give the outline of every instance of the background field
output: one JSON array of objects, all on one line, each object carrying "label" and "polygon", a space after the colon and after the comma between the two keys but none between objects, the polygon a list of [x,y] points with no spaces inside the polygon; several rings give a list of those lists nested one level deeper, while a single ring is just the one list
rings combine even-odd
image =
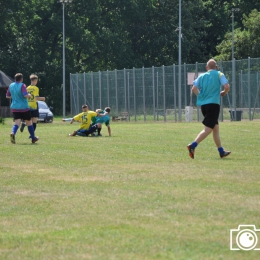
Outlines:
[{"label": "background field", "polygon": [[229,251],[229,230],[237,228],[239,224],[254,224],[260,229],[260,168],[259,121],[225,122],[220,124],[223,146],[233,151],[229,158],[220,159],[211,137],[200,144],[196,150],[195,161],[189,158],[186,145],[193,140],[202,127],[201,123],[112,123],[112,137],[107,137],[107,130],[103,129],[103,137],[97,138],[67,137],[67,134],[78,128],[76,124],[62,123],[60,119],[55,119],[54,124],[38,124],[37,133],[40,137],[39,143],[34,145],[29,143],[27,128],[23,134],[18,132],[15,145],[11,144],[9,138],[12,122],[10,118],[0,127],[0,259],[141,259],[260,259],[260,251]]}]

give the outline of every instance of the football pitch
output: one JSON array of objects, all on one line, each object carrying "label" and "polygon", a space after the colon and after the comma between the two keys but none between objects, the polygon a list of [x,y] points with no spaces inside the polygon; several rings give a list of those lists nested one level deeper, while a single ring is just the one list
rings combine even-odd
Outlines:
[{"label": "football pitch", "polygon": [[[111,124],[112,137],[108,137],[106,126],[102,130],[103,137],[66,137],[77,128],[77,124],[62,123],[60,118],[56,118],[53,124],[38,124],[36,133],[40,138],[39,142],[33,145],[29,142],[27,129],[22,133],[18,130],[15,145],[10,143],[9,137],[13,120],[7,119],[4,125],[0,125],[0,259],[56,259],[145,260],[172,259],[177,260],[260,259],[260,250],[230,250],[230,240],[233,249],[241,249],[236,241],[239,225],[253,225],[260,229],[260,133],[259,129],[260,121],[223,122],[219,124],[223,147],[233,152],[228,158],[220,159],[211,135],[197,147],[194,161],[189,157],[186,145],[192,141],[203,128],[202,123],[137,123],[117,122]],[[260,240],[260,230],[256,231],[256,239]],[[260,248],[260,242],[257,242],[254,249]],[[230,239],[230,229],[234,230]]]}]

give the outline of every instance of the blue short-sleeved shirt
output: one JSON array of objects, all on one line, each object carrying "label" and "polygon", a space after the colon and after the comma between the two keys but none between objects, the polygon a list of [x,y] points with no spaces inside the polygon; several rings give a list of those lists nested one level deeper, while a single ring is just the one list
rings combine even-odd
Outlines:
[{"label": "blue short-sleeved shirt", "polygon": [[[104,115],[106,116],[100,117],[96,117],[96,119],[95,123],[100,123],[101,124],[105,123],[105,124],[107,127],[110,123],[110,118],[108,114]],[[102,111],[102,115],[104,112],[106,111]]]},{"label": "blue short-sleeved shirt", "polygon": [[215,70],[210,70],[205,73],[201,74],[193,83],[194,86],[198,88],[200,92],[199,93],[197,99],[197,106],[199,106],[212,103],[215,104],[220,104],[220,94],[221,86],[228,83],[228,81],[223,73],[219,71]]}]

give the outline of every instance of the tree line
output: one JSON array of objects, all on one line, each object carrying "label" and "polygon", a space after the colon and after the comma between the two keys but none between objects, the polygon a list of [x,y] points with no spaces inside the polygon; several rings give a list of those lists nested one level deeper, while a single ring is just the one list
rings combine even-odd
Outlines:
[{"label": "tree line", "polygon": [[[178,64],[178,38],[179,0],[75,0],[70,4],[65,4],[66,56],[66,86],[69,86],[69,73],[109,70],[146,66],[144,67]],[[0,70],[13,77],[17,72],[22,72],[24,76],[24,83],[29,84],[29,74],[36,73],[39,77],[39,85],[42,95],[46,96],[48,104],[52,106],[56,115],[61,114],[62,106],[62,5],[55,0],[29,0],[25,1],[7,0],[0,0]],[[182,0],[182,61],[188,64],[198,62],[204,62],[212,57],[224,60],[231,60],[232,30],[231,8],[240,8],[235,14],[234,20],[235,58],[259,57],[260,17],[260,2],[255,1],[241,0],[226,1],[222,0]],[[67,104],[69,102],[69,87],[66,91]]]}]

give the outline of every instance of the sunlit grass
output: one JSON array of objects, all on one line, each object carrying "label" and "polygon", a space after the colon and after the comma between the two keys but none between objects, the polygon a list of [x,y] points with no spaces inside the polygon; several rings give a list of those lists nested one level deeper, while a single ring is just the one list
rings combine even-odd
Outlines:
[{"label": "sunlit grass", "polygon": [[12,122],[9,118],[4,125],[0,125],[0,170],[1,174],[0,191],[0,259],[167,259],[259,259],[259,251],[229,251],[229,230],[241,224],[254,224],[260,228],[260,214],[259,121],[228,122],[220,123],[222,141],[224,148],[232,150],[232,154],[224,159],[220,159],[211,136],[197,147],[194,161],[189,158],[186,145],[193,140],[202,127],[201,123],[132,123],[122,122],[112,123],[112,137],[108,137],[106,128],[102,129],[103,138],[66,137],[69,133],[78,128],[76,124],[62,123],[60,119],[56,119],[53,124],[38,124],[36,133],[40,138],[39,143],[32,145],[29,140],[27,130],[22,133],[18,132],[15,145],[11,144],[9,138]]}]

